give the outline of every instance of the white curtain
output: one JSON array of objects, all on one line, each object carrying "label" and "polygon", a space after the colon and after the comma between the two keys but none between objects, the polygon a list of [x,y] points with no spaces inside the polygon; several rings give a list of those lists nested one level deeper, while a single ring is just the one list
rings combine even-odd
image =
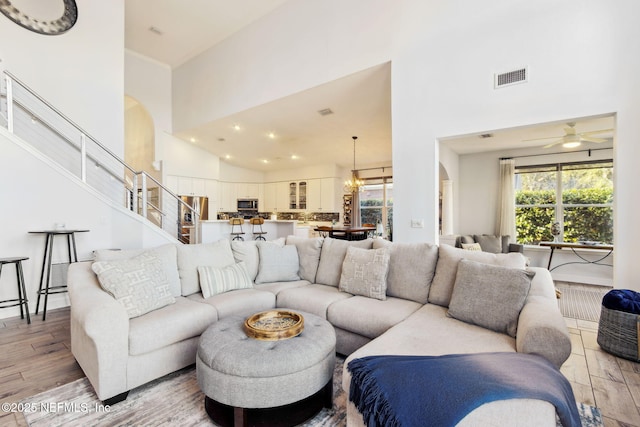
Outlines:
[{"label": "white curtain", "polygon": [[515,163],[514,159],[500,159],[500,166],[499,204],[497,217],[496,234],[501,235],[510,235],[510,241],[516,241],[515,212],[515,194],[514,189]]},{"label": "white curtain", "polygon": [[362,223],[361,219],[360,198],[360,192],[356,190],[353,194],[353,198],[352,205],[353,203],[352,214],[352,222],[351,227],[360,227]]},{"label": "white curtain", "polygon": [[449,180],[442,180],[442,195],[441,218],[441,234],[445,236],[453,234],[453,182]]}]

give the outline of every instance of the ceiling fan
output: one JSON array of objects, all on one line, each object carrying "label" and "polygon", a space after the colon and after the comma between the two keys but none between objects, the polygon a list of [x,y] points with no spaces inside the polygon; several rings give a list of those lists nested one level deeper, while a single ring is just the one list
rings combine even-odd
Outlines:
[{"label": "ceiling fan", "polygon": [[593,137],[592,135],[594,135],[613,131],[613,129],[606,129],[594,131],[577,133],[575,128],[576,122],[568,122],[566,127],[564,128],[565,134],[561,137],[538,138],[524,141],[542,140],[549,139],[557,139],[542,148],[549,148],[559,144],[566,148],[573,148],[579,146],[582,142],[602,143],[607,141],[607,139]]}]

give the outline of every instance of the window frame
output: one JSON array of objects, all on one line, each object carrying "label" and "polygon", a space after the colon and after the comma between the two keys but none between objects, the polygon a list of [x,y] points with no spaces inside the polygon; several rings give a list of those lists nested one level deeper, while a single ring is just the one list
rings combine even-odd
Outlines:
[{"label": "window frame", "polygon": [[[599,207],[610,208],[613,213],[614,205],[613,197],[610,203],[591,203],[587,204],[569,203],[565,203],[563,199],[563,171],[572,169],[573,167],[583,165],[611,165],[606,167],[610,167],[613,173],[614,163],[613,158],[574,162],[559,162],[540,164],[517,166],[515,167],[514,192],[514,204],[516,212],[518,208],[550,208],[554,209],[554,220],[560,224],[560,233],[558,236],[558,241],[563,243],[565,232],[564,227],[565,209],[570,208],[582,208]],[[551,172],[555,173],[555,185],[554,189],[555,195],[555,203],[525,204],[517,204],[515,198],[519,190],[517,175],[525,173],[530,173],[534,169],[539,169],[539,172]],[[515,237],[520,242],[518,236]],[[547,171],[542,169],[550,169]],[[616,188],[613,188],[614,193]]]}]

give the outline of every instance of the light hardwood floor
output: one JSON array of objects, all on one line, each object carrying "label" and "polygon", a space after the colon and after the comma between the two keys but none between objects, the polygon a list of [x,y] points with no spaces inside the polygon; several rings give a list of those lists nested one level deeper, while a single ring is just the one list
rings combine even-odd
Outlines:
[{"label": "light hardwood floor", "polygon": [[[32,316],[32,324],[28,325],[20,317],[0,320],[0,402],[17,403],[22,399],[83,377],[83,373],[70,352],[69,308],[48,311],[46,322],[42,322],[41,316]],[[598,323],[566,318],[566,322],[572,337],[572,354],[561,370],[571,383],[577,400],[599,408],[603,415],[606,427],[640,426],[640,364],[613,356],[601,350],[596,341]],[[0,426],[27,426],[21,413],[9,413],[0,411]]]}]

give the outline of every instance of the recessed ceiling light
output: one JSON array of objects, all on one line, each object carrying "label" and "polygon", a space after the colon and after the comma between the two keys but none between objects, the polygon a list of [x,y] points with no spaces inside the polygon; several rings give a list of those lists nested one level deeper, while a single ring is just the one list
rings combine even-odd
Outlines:
[{"label": "recessed ceiling light", "polygon": [[271,139],[275,139],[275,134],[274,132],[270,132],[268,135],[269,138]]},{"label": "recessed ceiling light", "polygon": [[195,137],[191,137],[190,140],[191,143],[196,143],[197,141]]},{"label": "recessed ceiling light", "polygon": [[233,127],[234,130],[239,131],[241,129],[240,125],[236,124],[234,124]]},{"label": "recessed ceiling light", "polygon": [[224,138],[221,137],[216,140],[219,142],[224,142],[226,141],[225,138]]},{"label": "recessed ceiling light", "polygon": [[334,113],[333,112],[330,108],[323,108],[325,109],[318,110],[318,113],[323,116],[329,115]]},{"label": "recessed ceiling light", "polygon": [[298,156],[294,154],[295,155],[291,155],[291,159],[294,160],[298,159],[299,158]]},{"label": "recessed ceiling light", "polygon": [[227,154],[226,156],[225,154],[225,159],[229,160],[230,158],[231,160],[231,155]]},{"label": "recessed ceiling light", "polygon": [[268,161],[270,160],[264,159],[263,158],[262,163],[267,164],[270,162]]}]

